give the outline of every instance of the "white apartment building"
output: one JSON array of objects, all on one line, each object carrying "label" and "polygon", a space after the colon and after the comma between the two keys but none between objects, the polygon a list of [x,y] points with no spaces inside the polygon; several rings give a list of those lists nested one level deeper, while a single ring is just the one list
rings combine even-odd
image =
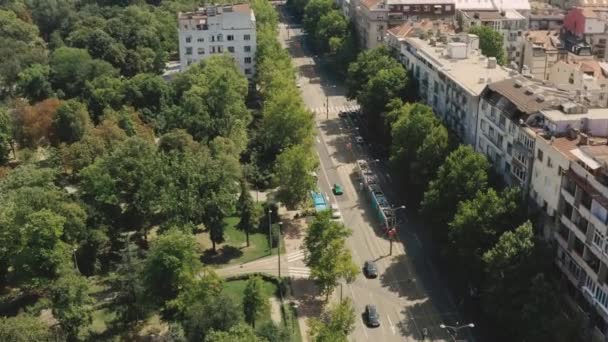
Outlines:
[{"label": "white apartment building", "polygon": [[521,56],[523,48],[523,34],[527,29],[528,23],[526,17],[515,10],[510,9],[508,10],[486,10],[482,11],[476,10],[459,10],[457,16],[460,26],[464,31],[468,31],[475,26],[488,26],[503,35],[504,39],[504,45],[507,52],[507,60],[509,63],[514,62],[520,65],[521,61]]},{"label": "white apartment building", "polygon": [[478,36],[466,34],[449,35],[445,43],[429,40],[424,40],[417,38],[404,38],[401,42],[399,58],[408,70],[412,71],[417,82],[422,101],[431,106],[436,114],[457,137],[464,143],[475,146],[477,139],[477,120],[480,95],[488,83],[499,81],[512,77],[513,73],[497,64],[495,58],[487,58],[480,53]]},{"label": "white apartment building", "polygon": [[217,54],[226,53],[232,55],[242,72],[249,78],[253,77],[255,70],[256,38],[256,20],[253,12],[248,3],[231,5],[211,6],[192,12],[180,12],[178,16],[179,47],[181,71],[185,70],[191,64]]}]

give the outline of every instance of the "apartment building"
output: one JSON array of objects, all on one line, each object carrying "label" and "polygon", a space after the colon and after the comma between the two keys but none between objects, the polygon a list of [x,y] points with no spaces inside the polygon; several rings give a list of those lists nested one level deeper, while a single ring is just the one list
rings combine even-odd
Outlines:
[{"label": "apartment building", "polygon": [[401,43],[407,38],[435,39],[436,41],[443,42],[447,41],[447,36],[455,34],[456,28],[452,21],[438,20],[423,20],[416,22],[408,22],[392,28],[388,30],[384,43],[395,51],[399,52],[401,47]]},{"label": "apartment building", "polygon": [[180,12],[178,16],[178,23],[180,62],[180,70],[184,70],[191,64],[217,54],[227,53],[233,56],[240,69],[248,78],[252,78],[255,72],[256,36],[256,22],[254,13],[248,4],[236,4],[234,5],[209,6],[193,12]]},{"label": "apartment building", "polygon": [[564,22],[565,14],[558,11],[542,11],[531,13],[528,17],[528,29],[532,31],[543,30],[560,30],[562,27]]},{"label": "apartment building", "polygon": [[424,40],[419,38],[404,38],[401,42],[399,58],[408,70],[411,70],[417,83],[421,100],[433,108],[434,112],[463,143],[475,145],[477,140],[477,115],[480,96],[487,84],[507,79],[515,73],[497,65],[495,58],[487,58],[480,53],[478,36],[462,33],[448,36],[445,42],[437,41],[433,39]]},{"label": "apartment building", "polygon": [[527,31],[524,36],[523,57],[521,67],[522,74],[529,75],[537,79],[546,80],[550,71],[552,66],[559,61],[567,58],[567,52],[561,39],[559,31]]},{"label": "apartment building", "polygon": [[487,156],[497,174],[501,175],[505,184],[522,188],[524,193],[528,193],[530,187],[536,136],[537,132],[543,129],[543,122],[539,112],[546,109],[556,108],[565,102],[570,101],[571,94],[545,85],[540,81],[521,76],[518,76],[489,84],[481,96],[479,103],[476,150]]},{"label": "apartment building", "polygon": [[431,20],[443,19],[450,20],[455,15],[455,9],[454,0],[352,0],[351,3],[354,8],[351,11],[360,40],[361,46],[368,49],[371,49],[383,44],[388,29],[402,24],[408,22],[414,22],[426,19]]},{"label": "apartment building", "polygon": [[502,34],[504,38],[504,45],[507,52],[507,59],[509,63],[514,62],[519,65],[521,62],[521,55],[523,48],[523,34],[527,29],[528,23],[526,17],[517,11],[512,9],[506,10],[487,10],[483,11],[465,10],[458,10],[457,17],[461,28],[465,31],[469,31],[470,28],[476,26],[487,26]]},{"label": "apartment building", "polygon": [[598,58],[604,60],[608,57],[606,48],[608,37],[607,24],[608,26],[608,8],[602,8],[578,7],[570,10],[565,17],[563,27],[572,37],[572,41],[583,41],[591,46],[591,53]]},{"label": "apartment building", "polygon": [[569,61],[558,61],[551,69],[548,76],[548,81],[560,89],[575,92],[576,96],[584,98],[592,107],[608,107],[608,64],[594,59],[574,59]]}]

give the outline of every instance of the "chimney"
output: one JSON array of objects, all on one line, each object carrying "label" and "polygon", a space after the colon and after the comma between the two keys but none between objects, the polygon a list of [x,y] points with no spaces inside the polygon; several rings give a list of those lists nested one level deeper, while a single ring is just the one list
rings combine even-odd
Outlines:
[{"label": "chimney", "polygon": [[580,139],[579,140],[578,145],[587,145],[589,140],[587,134],[580,132],[579,135]]},{"label": "chimney", "polygon": [[488,69],[495,69],[497,64],[497,61],[495,57],[489,57],[488,60],[487,65]]}]

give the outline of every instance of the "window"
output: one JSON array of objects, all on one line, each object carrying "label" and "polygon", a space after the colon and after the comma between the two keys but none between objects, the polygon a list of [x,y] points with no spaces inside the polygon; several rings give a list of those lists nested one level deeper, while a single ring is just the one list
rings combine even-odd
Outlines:
[{"label": "window", "polygon": [[190,43],[192,41],[192,37],[191,36],[187,36],[185,39],[186,43]]},{"label": "window", "polygon": [[233,53],[235,52],[235,50],[233,46],[228,46],[227,49],[228,52]]},{"label": "window", "polygon": [[203,42],[204,42],[204,38],[200,37],[198,39],[197,37],[197,42],[200,42],[198,43]]},{"label": "window", "polygon": [[244,60],[245,64],[251,64],[252,60],[251,57],[245,57]]},{"label": "window", "polygon": [[211,35],[211,41],[214,42],[215,42],[215,36],[213,35]]},{"label": "window", "polygon": [[219,42],[223,41],[223,36],[222,34],[218,34],[217,39],[218,43]]},{"label": "window", "polygon": [[537,158],[541,163],[543,160],[543,151],[540,149],[538,149],[537,152]]},{"label": "window", "polygon": [[509,173],[511,169],[511,167],[509,163],[505,163],[504,167],[505,173]]},{"label": "window", "polygon": [[191,55],[192,53],[192,47],[186,47],[186,48],[185,54],[187,55]]},{"label": "window", "polygon": [[251,73],[251,69],[249,68],[245,68],[244,71],[246,75],[250,75]]},{"label": "window", "polygon": [[553,166],[551,158],[548,156],[547,161],[547,166],[550,168],[554,167]]},{"label": "window", "polygon": [[251,36],[249,34],[245,34],[244,36],[244,40],[248,41],[251,40]]},{"label": "window", "polygon": [[510,156],[512,152],[512,145],[509,141],[509,143],[507,143],[507,152]]},{"label": "window", "polygon": [[244,47],[244,52],[251,52],[251,46],[247,46],[249,45],[245,46]]},{"label": "window", "polygon": [[526,177],[526,173],[524,169],[516,165],[515,164],[512,168],[512,172],[521,182],[525,182]]},{"label": "window", "polygon": [[222,53],[223,51],[223,47],[222,46],[218,46],[218,53]]},{"label": "window", "polygon": [[605,236],[599,232],[597,229],[594,234],[593,240],[593,244],[599,249],[602,250],[604,239],[605,241]]},{"label": "window", "polygon": [[229,41],[233,41],[234,40],[234,36],[232,35],[227,35],[227,40]]},{"label": "window", "polygon": [[198,55],[202,55],[206,53],[205,52],[204,48],[200,47],[196,49],[198,50],[197,51]]},{"label": "window", "polygon": [[211,47],[211,52],[209,53],[213,54],[216,53],[216,47],[214,46]]}]

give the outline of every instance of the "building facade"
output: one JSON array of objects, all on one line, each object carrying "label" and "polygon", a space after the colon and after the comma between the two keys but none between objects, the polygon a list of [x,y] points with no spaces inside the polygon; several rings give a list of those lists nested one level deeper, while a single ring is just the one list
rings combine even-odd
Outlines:
[{"label": "building facade", "polygon": [[563,43],[560,38],[560,33],[557,31],[529,31],[525,33],[524,39],[523,56],[521,67],[522,74],[529,75],[537,79],[546,80],[550,71],[552,66],[559,61],[567,58],[567,52]]},{"label": "building facade", "polygon": [[594,8],[578,7],[570,10],[565,17],[563,29],[571,35],[573,40],[579,40],[583,41],[591,46],[591,53],[599,59],[606,60],[608,51],[606,48],[608,37],[607,27],[608,23],[608,8]]},{"label": "building facade", "polygon": [[240,69],[248,78],[252,78],[255,72],[256,36],[256,24],[255,15],[248,4],[238,4],[234,5],[211,6],[192,12],[178,13],[178,23],[180,62],[180,70],[185,70],[191,64],[218,54],[228,54],[233,56]]},{"label": "building facade", "polygon": [[415,38],[405,38],[401,43],[399,58],[406,68],[412,72],[417,83],[421,100],[433,108],[434,112],[463,143],[475,146],[477,131],[477,118],[479,99],[481,93],[488,83],[505,79],[510,77],[510,72],[497,64],[495,58],[487,58],[480,53],[478,36],[465,34],[449,35],[445,42]]},{"label": "building facade", "polygon": [[521,56],[523,48],[523,37],[524,33],[527,29],[528,23],[526,17],[515,10],[493,10],[485,11],[459,10],[457,16],[461,28],[466,31],[475,26],[487,26],[502,34],[504,38],[504,45],[507,52],[506,56],[509,63],[514,62],[518,65],[521,63]]},{"label": "building facade", "polygon": [[386,36],[387,30],[391,28],[407,22],[414,22],[424,20],[452,20],[455,13],[455,9],[454,0],[351,0],[352,7],[351,11],[360,40],[361,46],[367,49],[371,49],[383,44]]}]

